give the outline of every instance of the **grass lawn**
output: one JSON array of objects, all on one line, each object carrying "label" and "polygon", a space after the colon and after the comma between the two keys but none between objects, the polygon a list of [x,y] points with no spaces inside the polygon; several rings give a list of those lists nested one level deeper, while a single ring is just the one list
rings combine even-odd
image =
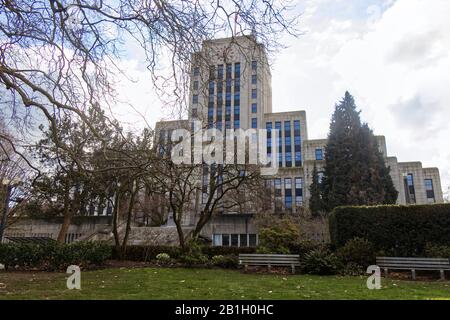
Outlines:
[{"label": "grass lawn", "polygon": [[366,285],[366,277],[317,276],[303,275],[247,274],[234,270],[165,268],[138,268],[132,269],[116,268],[102,270],[81,272],[81,290],[67,290],[66,285],[66,273],[22,272],[0,272],[0,299],[450,299],[450,282],[442,282],[436,281],[426,282],[382,279],[382,290],[367,290]]}]

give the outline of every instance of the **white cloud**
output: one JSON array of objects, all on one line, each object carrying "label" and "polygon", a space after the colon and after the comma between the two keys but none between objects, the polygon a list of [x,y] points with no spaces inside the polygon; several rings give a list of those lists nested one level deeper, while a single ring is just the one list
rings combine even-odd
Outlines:
[{"label": "white cloud", "polygon": [[317,0],[306,3],[315,9],[305,10],[313,13],[304,16],[303,27],[309,32],[297,40],[276,59],[273,73],[274,111],[306,109],[308,118],[308,128],[311,138],[326,137],[329,120],[334,105],[347,89],[352,93],[363,112],[361,117],[369,123],[376,133],[386,135],[389,153],[398,157],[399,161],[421,161],[426,166],[436,166],[440,168],[444,192],[450,184],[450,150],[448,140],[450,129],[448,122],[450,118],[450,72],[450,19],[450,0],[406,0],[386,1],[377,7],[367,1],[367,6],[360,16],[347,16],[341,12],[350,12],[349,7],[360,5],[358,0],[333,5],[332,9],[336,12],[335,18],[327,19],[323,11],[329,11],[330,2],[326,0]]}]

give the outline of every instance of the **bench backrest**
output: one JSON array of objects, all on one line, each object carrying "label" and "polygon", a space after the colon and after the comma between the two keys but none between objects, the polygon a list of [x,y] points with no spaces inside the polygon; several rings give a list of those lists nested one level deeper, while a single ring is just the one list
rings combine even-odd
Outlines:
[{"label": "bench backrest", "polygon": [[411,268],[431,270],[450,269],[450,259],[442,258],[414,258],[392,257],[377,257],[376,260],[377,265],[384,268],[401,269],[407,269]]},{"label": "bench backrest", "polygon": [[293,265],[300,266],[300,255],[268,254],[239,254],[239,263],[245,265],[245,264],[250,265],[281,265],[279,266],[286,265]]}]

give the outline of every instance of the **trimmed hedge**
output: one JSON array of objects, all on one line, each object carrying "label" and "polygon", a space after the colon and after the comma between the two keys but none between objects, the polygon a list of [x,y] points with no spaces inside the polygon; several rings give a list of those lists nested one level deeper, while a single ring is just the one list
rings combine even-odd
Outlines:
[{"label": "trimmed hedge", "polygon": [[9,243],[0,245],[0,263],[4,264],[6,268],[11,267],[18,267],[24,269],[55,270],[62,270],[66,268],[70,265],[77,265],[81,267],[87,267],[91,265],[100,265],[111,257],[111,246],[100,242],[77,242],[70,244],[60,244],[53,242],[45,244],[31,244]]},{"label": "trimmed hedge", "polygon": [[256,248],[254,247],[232,247],[212,246],[206,246],[201,248],[202,252],[202,253],[206,255],[210,258],[214,256],[222,255],[223,256],[233,255],[246,254],[251,254],[256,253]]},{"label": "trimmed hedge", "polygon": [[437,245],[450,245],[450,204],[436,204],[434,205],[415,205],[411,206],[389,205],[366,207],[339,207],[334,209],[329,218],[331,241],[337,247],[342,247],[350,240],[357,237],[366,239],[372,243],[377,250],[381,250],[381,254],[396,256],[416,256],[424,254],[426,244],[431,243]]},{"label": "trimmed hedge", "polygon": [[[181,256],[182,252],[179,247],[171,246],[155,246],[133,245],[128,245],[126,249],[124,260],[136,261],[141,262],[145,262],[155,260],[158,254],[163,253],[167,253],[172,259],[177,259]],[[114,246],[112,249],[113,250],[112,259],[120,259],[120,254],[116,250]]]},{"label": "trimmed hedge", "polygon": [[[175,259],[179,259],[183,256],[183,252],[179,247],[173,246],[153,246],[135,245],[127,246],[126,253],[124,258],[125,260],[145,262],[155,260],[157,255],[161,253],[167,253],[171,258]],[[221,255],[225,256],[230,255],[237,255],[241,253],[255,253],[257,248],[249,247],[229,247],[207,246],[201,246],[201,252],[209,258],[217,255]],[[113,247],[113,259],[118,259],[119,255]]]}]

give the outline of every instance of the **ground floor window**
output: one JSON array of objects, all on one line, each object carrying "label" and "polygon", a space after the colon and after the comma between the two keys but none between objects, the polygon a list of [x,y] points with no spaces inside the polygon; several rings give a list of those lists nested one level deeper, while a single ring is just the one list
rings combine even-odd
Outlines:
[{"label": "ground floor window", "polygon": [[212,238],[213,238],[213,246],[223,246],[244,247],[255,247],[257,244],[257,235],[255,234],[214,234]]}]

